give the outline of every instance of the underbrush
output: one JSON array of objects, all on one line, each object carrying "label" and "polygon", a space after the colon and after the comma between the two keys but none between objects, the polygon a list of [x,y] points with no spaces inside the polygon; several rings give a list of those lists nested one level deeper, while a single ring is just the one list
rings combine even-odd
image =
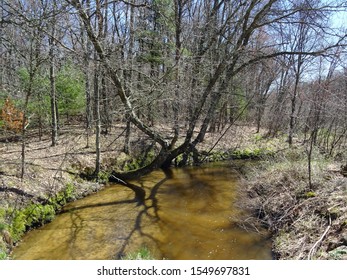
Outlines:
[{"label": "underbrush", "polygon": [[75,187],[71,184],[67,184],[66,189],[47,199],[45,203],[36,203],[32,202],[20,207],[12,207],[0,208],[0,238],[0,259],[7,259],[13,245],[15,245],[29,229],[41,226],[53,220],[57,212],[59,212],[63,205],[75,198]]},{"label": "underbrush", "polygon": [[340,174],[338,163],[327,159],[316,151],[312,163],[312,179],[309,185],[307,161],[304,149],[297,148],[282,153],[268,161],[262,161],[243,170],[246,179],[247,195],[250,199],[246,207],[254,215],[253,224],[259,222],[273,234],[273,252],[280,259],[343,259],[347,257],[347,178]]}]

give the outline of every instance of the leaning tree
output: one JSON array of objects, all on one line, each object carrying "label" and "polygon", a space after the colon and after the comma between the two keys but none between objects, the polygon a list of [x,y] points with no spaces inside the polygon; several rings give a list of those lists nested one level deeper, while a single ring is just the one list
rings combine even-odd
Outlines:
[{"label": "leaning tree", "polygon": [[[265,1],[255,0],[244,1],[208,0],[192,1],[188,0],[158,1],[93,1],[65,0],[73,9],[72,14],[78,16],[97,56],[96,56],[122,105],[125,118],[146,135],[160,148],[154,160],[148,165],[135,171],[116,175],[123,178],[142,175],[156,168],[169,166],[176,157],[194,152],[198,144],[202,142],[221,100],[227,95],[231,94],[232,82],[237,75],[263,60],[286,56],[299,57],[298,66],[302,61],[302,57],[323,55],[330,49],[342,44],[345,38],[344,34],[337,38],[330,37],[325,45],[312,46],[308,49],[301,47],[306,35],[313,36],[327,32],[323,21],[331,11],[337,10],[340,6],[326,1],[317,1],[305,0],[299,1],[269,0]],[[160,130],[136,107],[136,103],[144,94],[148,97],[151,108],[155,110],[164,110],[154,105],[163,100],[166,115],[171,116],[171,121],[165,121],[166,126],[170,126],[171,130]],[[103,25],[103,17],[112,12],[113,5],[118,5],[118,9],[130,10],[133,18],[126,20],[129,14],[125,13],[108,21],[108,30],[119,30],[111,36],[125,36],[118,39],[113,48],[109,48],[115,38],[107,39],[107,34],[100,36]],[[288,48],[288,38],[283,35],[283,30],[289,30],[298,27],[298,18],[301,35],[300,47]],[[118,52],[132,60],[137,53],[147,60],[140,60],[127,64],[128,77],[123,75],[124,70],[114,54]],[[255,46],[256,38],[260,32],[272,40],[262,40]],[[133,87],[140,79],[143,84]],[[131,37],[123,30],[131,30]],[[148,76],[141,75],[147,70]],[[133,26],[126,26],[126,21]],[[145,15],[141,21],[140,15]]]}]

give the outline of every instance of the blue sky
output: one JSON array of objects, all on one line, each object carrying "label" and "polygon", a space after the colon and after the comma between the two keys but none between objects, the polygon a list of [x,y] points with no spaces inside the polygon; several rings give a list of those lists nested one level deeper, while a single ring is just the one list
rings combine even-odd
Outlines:
[{"label": "blue sky", "polygon": [[342,27],[346,29],[347,27],[347,11],[341,11],[334,16],[332,20],[333,26],[334,27]]}]

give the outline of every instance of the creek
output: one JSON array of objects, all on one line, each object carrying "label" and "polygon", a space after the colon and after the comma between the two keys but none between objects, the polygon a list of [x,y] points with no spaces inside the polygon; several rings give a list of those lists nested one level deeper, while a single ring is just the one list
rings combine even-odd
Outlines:
[{"label": "creek", "polygon": [[77,201],[67,204],[59,215],[50,223],[27,233],[20,244],[14,248],[13,259],[60,259],[64,260],[79,259],[87,260],[120,259],[130,252],[134,252],[145,246],[158,259],[170,259],[174,260],[195,259],[271,259],[271,245],[267,235],[240,227],[239,219],[246,214],[239,207],[235,207],[240,194],[239,178],[237,172],[228,163],[207,165],[199,167],[173,168],[167,171],[157,170],[137,180],[130,181],[132,188],[116,184],[111,184],[96,193]]}]

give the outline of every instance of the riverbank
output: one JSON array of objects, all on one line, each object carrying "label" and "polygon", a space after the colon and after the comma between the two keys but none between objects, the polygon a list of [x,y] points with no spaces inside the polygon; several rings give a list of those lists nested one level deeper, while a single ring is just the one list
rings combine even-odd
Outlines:
[{"label": "riverbank", "polygon": [[[255,129],[242,126],[237,126],[229,131],[208,156],[208,153],[220,137],[220,133],[208,133],[204,142],[197,146],[202,158],[207,161],[227,160],[233,158],[253,158],[262,157],[264,161],[261,165],[249,166],[240,170],[245,179],[244,205],[253,213],[253,217],[245,217],[244,221],[240,221],[240,226],[250,226],[255,228],[259,225],[267,227],[273,235],[273,251],[279,259],[310,258],[332,259],[345,257],[341,246],[345,246],[346,220],[346,178],[339,173],[339,164],[325,160],[318,152],[314,156],[314,189],[307,189],[307,165],[304,147],[288,150],[284,138],[267,139],[255,133]],[[34,134],[29,138],[26,153],[26,172],[23,180],[19,179],[21,145],[16,142],[0,142],[0,180],[1,184],[0,195],[0,259],[7,259],[13,245],[19,242],[25,231],[50,221],[66,202],[80,198],[97,191],[107,182],[110,170],[126,171],[143,163],[143,147],[147,141],[142,135],[133,133],[131,141],[131,154],[127,155],[122,152],[124,141],[124,128],[116,126],[110,135],[102,136],[101,171],[98,180],[84,180],[93,173],[95,162],[94,136],[87,137],[82,127],[68,128],[67,132],[61,131],[59,146],[51,147],[49,137],[38,139]],[[322,236],[322,242],[315,244]],[[322,235],[328,227],[328,233]]]},{"label": "riverbank", "polygon": [[51,147],[49,138],[47,137],[40,140],[35,137],[29,137],[26,149],[26,171],[23,180],[20,179],[20,174],[21,144],[18,142],[4,142],[0,143],[1,154],[0,159],[0,238],[0,259],[5,259],[9,257],[12,249],[21,239],[24,233],[31,229],[42,225],[51,221],[54,217],[67,202],[81,198],[99,190],[103,185],[94,181],[88,181],[80,179],[75,164],[81,162],[87,166],[92,163],[92,151],[88,151],[81,142],[81,135],[75,134],[64,135],[59,145],[55,147]]},{"label": "riverbank", "polygon": [[246,220],[246,226],[255,225],[265,226],[271,232],[273,243],[273,253],[277,259],[330,259],[334,260],[347,259],[347,179],[338,162],[327,159],[316,151],[312,165],[312,185],[309,187],[307,158],[303,147],[298,147],[278,154],[269,161],[263,161],[258,165],[248,166],[242,171],[244,180],[245,196],[250,199],[244,199],[245,207],[254,214]]},{"label": "riverbank", "polygon": [[[20,180],[21,162],[21,144],[18,137],[2,137],[0,143],[0,235],[0,259],[6,259],[13,246],[20,241],[23,234],[30,229],[51,221],[66,202],[81,198],[102,188],[107,181],[111,170],[126,171],[137,168],[149,158],[152,151],[145,151],[145,159],[143,152],[148,140],[134,130],[131,136],[131,151],[128,155],[122,152],[124,144],[124,127],[114,126],[112,131],[107,135],[101,137],[101,171],[98,178],[92,178],[95,164],[95,136],[86,134],[85,130],[79,126],[69,126],[61,130],[58,146],[52,147],[49,135],[44,135],[40,140],[36,131],[30,131],[27,138],[24,180]],[[202,153],[202,158],[207,161],[223,160],[230,157],[255,156],[273,146],[259,146],[253,129],[241,126],[237,126],[229,131],[222,140],[218,142],[209,157],[207,153],[220,137],[219,133],[208,133],[204,142],[197,147]]]}]

